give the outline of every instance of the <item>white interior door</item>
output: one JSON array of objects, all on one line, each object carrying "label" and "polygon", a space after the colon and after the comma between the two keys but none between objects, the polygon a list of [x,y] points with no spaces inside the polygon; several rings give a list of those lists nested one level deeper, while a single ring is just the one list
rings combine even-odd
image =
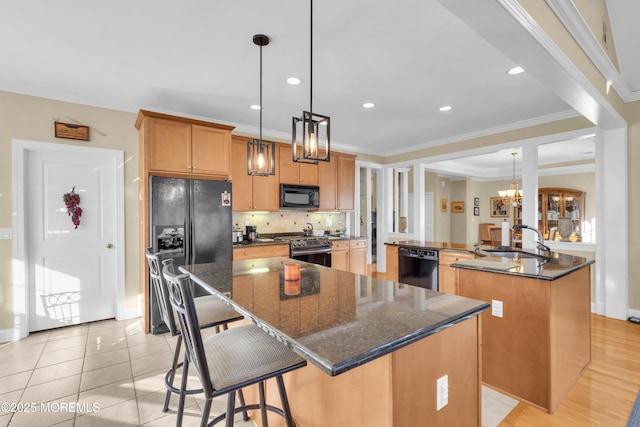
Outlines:
[{"label": "white interior door", "polygon": [[[114,317],[116,312],[117,262],[116,251],[114,247],[116,236],[116,165],[113,157],[86,153],[29,151],[26,156],[25,187],[27,262],[28,262],[29,330],[34,331]],[[63,202],[63,195],[74,188],[80,196],[80,206],[83,210],[79,226],[75,228]]]}]

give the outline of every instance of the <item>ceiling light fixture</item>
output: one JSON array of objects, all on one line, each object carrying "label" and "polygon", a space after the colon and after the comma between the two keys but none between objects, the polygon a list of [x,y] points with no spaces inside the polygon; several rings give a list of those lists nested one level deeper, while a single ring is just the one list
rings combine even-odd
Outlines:
[{"label": "ceiling light fixture", "polygon": [[375,103],[371,102],[366,102],[362,104],[362,107],[366,109],[374,108],[375,107]]},{"label": "ceiling light fixture", "polygon": [[286,79],[286,83],[290,85],[299,85],[303,82],[302,81],[300,78],[296,77],[290,77]]},{"label": "ceiling light fixture", "polygon": [[504,199],[508,199],[509,203],[512,207],[519,207],[522,203],[522,190],[518,189],[518,184],[516,180],[515,173],[515,158],[518,153],[513,151],[511,154],[513,157],[513,179],[509,189],[507,190],[499,190],[498,195]]},{"label": "ceiling light fixture", "polygon": [[444,112],[446,112],[452,110],[452,106],[446,105],[447,106],[443,106],[439,108],[439,111]]},{"label": "ceiling light fixture", "polygon": [[524,69],[521,67],[519,65],[508,70],[507,73],[510,75],[516,75],[520,74],[524,72]]},{"label": "ceiling light fixture", "polygon": [[253,139],[247,143],[247,174],[260,176],[275,175],[275,143],[270,141],[263,140],[262,127],[262,47],[268,45],[270,40],[268,36],[259,34],[253,36],[253,43],[260,47],[260,104],[258,108],[260,112],[259,139]]},{"label": "ceiling light fixture", "polygon": [[[310,0],[310,77],[309,81],[310,91],[309,111],[303,111],[302,117],[292,117],[292,161],[296,162],[317,164],[318,161],[330,162],[330,117],[314,113],[312,104],[313,98],[313,87],[312,83],[313,71],[313,0]],[[301,128],[300,136],[303,138],[300,142],[300,150],[298,147],[299,143],[297,138],[299,125]]]},{"label": "ceiling light fixture", "polygon": [[256,104],[253,104],[252,106],[251,104],[249,108],[253,110],[257,110],[256,111],[261,109],[261,106]]}]

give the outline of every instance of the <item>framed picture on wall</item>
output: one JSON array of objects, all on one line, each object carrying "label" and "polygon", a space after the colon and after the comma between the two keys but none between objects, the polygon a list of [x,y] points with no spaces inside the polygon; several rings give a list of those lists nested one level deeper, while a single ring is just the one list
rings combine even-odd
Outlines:
[{"label": "framed picture on wall", "polygon": [[448,199],[441,199],[440,202],[440,210],[441,212],[445,212],[448,211]]},{"label": "framed picture on wall", "polygon": [[464,202],[462,201],[453,201],[451,204],[451,211],[455,213],[463,213],[464,211]]},{"label": "framed picture on wall", "polygon": [[480,203],[479,205],[479,197],[475,197],[474,200],[474,207],[479,207]]},{"label": "framed picture on wall", "polygon": [[500,217],[505,218],[509,216],[509,206],[508,202],[504,199],[500,197],[490,197],[490,217]]},{"label": "framed picture on wall", "polygon": [[474,208],[474,216],[478,216],[480,215],[479,212],[479,208],[480,207],[476,206]]}]

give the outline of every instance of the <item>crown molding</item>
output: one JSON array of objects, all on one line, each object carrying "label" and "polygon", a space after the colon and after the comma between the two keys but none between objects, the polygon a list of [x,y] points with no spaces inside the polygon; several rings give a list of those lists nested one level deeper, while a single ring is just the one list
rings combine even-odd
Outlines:
[{"label": "crown molding", "polygon": [[568,110],[566,111],[547,115],[486,129],[478,131],[458,135],[451,137],[433,141],[425,142],[400,149],[391,150],[381,153],[373,153],[376,155],[387,157],[444,145],[501,133],[553,122],[581,116],[574,110]]},{"label": "crown molding", "polygon": [[572,0],[545,0],[555,14],[605,78],[613,87],[625,103],[627,103],[640,100],[640,91],[632,91],[626,83],[618,70],[612,62],[606,52],[581,15]]}]

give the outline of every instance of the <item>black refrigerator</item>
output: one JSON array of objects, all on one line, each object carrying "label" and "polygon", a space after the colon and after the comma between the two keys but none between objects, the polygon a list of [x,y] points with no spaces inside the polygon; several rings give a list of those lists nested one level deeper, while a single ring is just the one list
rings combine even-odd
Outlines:
[{"label": "black refrigerator", "polygon": [[[232,261],[232,227],[231,182],[174,178],[151,176],[149,184],[150,191],[149,230],[150,241],[153,252],[162,252],[164,259],[173,258],[175,269],[182,265],[201,263]],[[150,288],[150,319],[151,331],[154,335],[169,330],[161,319],[158,309],[155,291]],[[195,287],[196,295],[205,293],[199,287]]]}]

